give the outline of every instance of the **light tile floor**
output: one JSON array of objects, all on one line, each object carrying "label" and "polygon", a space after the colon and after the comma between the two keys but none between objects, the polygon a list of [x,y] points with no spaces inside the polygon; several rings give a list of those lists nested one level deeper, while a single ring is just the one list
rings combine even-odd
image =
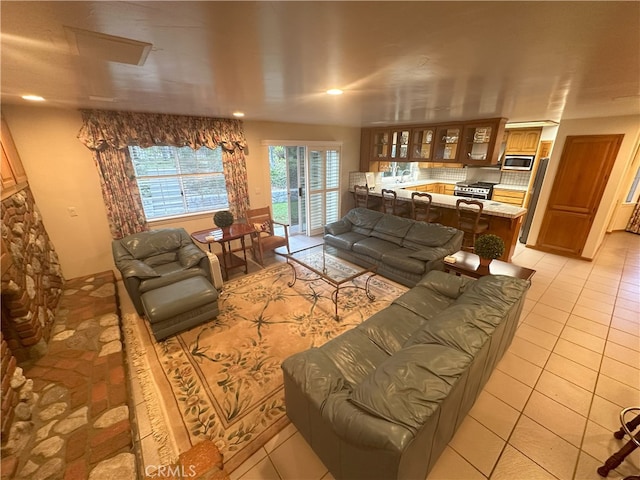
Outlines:
[{"label": "light tile floor", "polygon": [[[619,412],[623,407],[640,406],[640,236],[624,232],[608,234],[594,261],[582,261],[528,249],[519,244],[512,262],[536,270],[516,335],[510,348],[499,364],[467,417],[427,478],[431,480],[478,479],[600,479],[595,470],[625,442],[613,439],[612,432],[619,428]],[[290,424],[230,475],[233,480],[328,480],[333,478],[295,428]],[[609,478],[617,479],[640,473],[640,448],[615,471],[610,472]],[[145,440],[150,433],[144,409],[138,407],[140,438],[145,463],[155,452],[145,450]],[[143,408],[141,397],[134,383],[135,404]]]}]

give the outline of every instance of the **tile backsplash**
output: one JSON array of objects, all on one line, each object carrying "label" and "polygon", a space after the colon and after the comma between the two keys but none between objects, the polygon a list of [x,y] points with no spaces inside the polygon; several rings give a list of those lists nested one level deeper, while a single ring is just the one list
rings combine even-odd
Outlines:
[{"label": "tile backsplash", "polygon": [[515,185],[528,185],[531,173],[530,171],[516,171],[514,172],[502,172],[501,181],[500,183],[504,184]]}]

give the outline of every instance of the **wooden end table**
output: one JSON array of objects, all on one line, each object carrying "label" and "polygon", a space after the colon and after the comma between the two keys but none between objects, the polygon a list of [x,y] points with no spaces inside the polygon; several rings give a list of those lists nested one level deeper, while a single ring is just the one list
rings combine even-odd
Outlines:
[{"label": "wooden end table", "polygon": [[495,259],[489,264],[488,268],[481,267],[479,256],[476,254],[464,251],[459,251],[452,255],[456,259],[455,263],[449,263],[444,261],[444,267],[446,272],[453,272],[457,275],[466,275],[477,279],[483,276],[491,274],[498,275],[506,275],[522,279],[530,280],[536,271],[510,263]]},{"label": "wooden end table", "polygon": [[[244,267],[244,274],[248,273],[248,265],[246,255],[246,248],[244,236],[255,233],[254,227],[244,223],[235,223],[228,227],[220,228],[216,227],[212,229],[203,230],[191,233],[191,237],[196,241],[202,244],[206,244],[211,253],[211,243],[217,243],[221,245],[222,253],[216,253],[220,261],[224,278],[228,281],[229,275],[229,271],[236,268]],[[241,248],[232,249],[231,245],[231,241],[240,239]],[[242,252],[242,257],[235,254],[237,252]]]}]

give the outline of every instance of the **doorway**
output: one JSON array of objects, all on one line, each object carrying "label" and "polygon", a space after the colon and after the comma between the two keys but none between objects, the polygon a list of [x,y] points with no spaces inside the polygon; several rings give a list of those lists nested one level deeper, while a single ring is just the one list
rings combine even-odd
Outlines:
[{"label": "doorway", "polygon": [[339,181],[340,175],[340,149],[332,146],[312,146],[303,144],[301,145],[269,145],[269,159],[271,182],[271,199],[274,220],[288,224],[290,234],[311,236],[321,234],[325,224],[338,220],[340,209]]}]

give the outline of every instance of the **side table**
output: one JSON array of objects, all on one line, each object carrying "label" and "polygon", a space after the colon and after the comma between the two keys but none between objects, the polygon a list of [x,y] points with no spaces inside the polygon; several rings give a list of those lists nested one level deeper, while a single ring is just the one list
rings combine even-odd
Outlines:
[{"label": "side table", "polygon": [[[221,245],[222,252],[216,254],[220,260],[224,278],[228,281],[229,275],[229,271],[236,268],[244,267],[244,274],[248,273],[248,265],[246,255],[245,235],[247,235],[255,232],[254,227],[244,223],[235,223],[228,227],[220,228],[216,227],[212,229],[203,230],[191,233],[191,237],[196,241],[202,244],[206,244],[211,253],[211,243],[217,243]],[[234,240],[240,240],[240,248],[233,249],[230,243]],[[235,254],[242,251],[242,257]]]},{"label": "side table", "polygon": [[499,260],[495,259],[489,264],[488,268],[481,267],[479,256],[473,253],[465,251],[459,251],[452,255],[456,259],[455,263],[449,263],[444,261],[444,267],[446,272],[453,272],[457,275],[466,275],[477,279],[483,276],[491,274],[498,275],[506,275],[522,279],[529,280],[535,274],[535,270],[523,267]]}]

